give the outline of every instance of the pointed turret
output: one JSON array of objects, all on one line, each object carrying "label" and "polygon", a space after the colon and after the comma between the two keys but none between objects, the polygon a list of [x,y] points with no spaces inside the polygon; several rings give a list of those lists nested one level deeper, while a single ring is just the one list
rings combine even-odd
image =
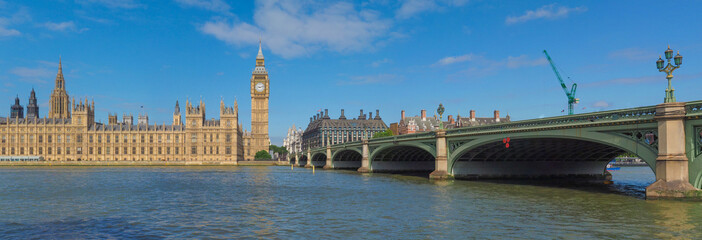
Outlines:
[{"label": "pointed turret", "polygon": [[64,119],[71,117],[71,112],[72,106],[70,106],[70,99],[66,91],[65,86],[65,81],[64,76],[62,70],[62,61],[60,56],[58,70],[55,81],[55,87],[52,92],[50,101],[50,105],[49,118],[53,118]]},{"label": "pointed turret", "polygon": [[174,114],[180,114],[180,109],[178,99],[175,104]]},{"label": "pointed turret", "polygon": [[39,111],[37,103],[36,95],[34,90],[32,87],[32,90],[30,94],[30,96],[27,107],[27,118],[39,118]]},{"label": "pointed turret", "polygon": [[64,77],[62,71],[62,65],[61,56],[59,60],[59,65],[57,75],[55,81],[55,88],[59,89],[63,89],[65,88],[65,84]]},{"label": "pointed turret", "polygon": [[262,51],[262,43],[260,38],[259,40],[259,49],[258,54],[256,59],[259,60],[263,60],[264,58]]}]

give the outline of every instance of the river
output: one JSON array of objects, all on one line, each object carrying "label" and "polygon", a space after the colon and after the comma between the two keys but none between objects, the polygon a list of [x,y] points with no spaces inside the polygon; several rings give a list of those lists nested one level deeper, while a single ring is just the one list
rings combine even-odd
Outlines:
[{"label": "river", "polygon": [[601,239],[662,239],[677,238],[702,239],[702,203],[677,201],[645,201],[644,188],[655,179],[648,167],[625,167],[613,173],[614,185],[604,185],[514,184],[474,181],[429,181],[426,177],[389,174],[359,174],[352,171],[330,171],[283,167],[1,167],[0,172],[0,239],[84,239],[107,238],[113,239],[214,238],[345,239],[455,239],[478,238],[502,239],[506,238],[535,239],[567,238],[572,239],[594,238]]}]

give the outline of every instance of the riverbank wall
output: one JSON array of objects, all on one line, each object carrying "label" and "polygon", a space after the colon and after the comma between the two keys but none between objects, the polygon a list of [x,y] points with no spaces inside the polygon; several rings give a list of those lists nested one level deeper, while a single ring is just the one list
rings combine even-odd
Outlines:
[{"label": "riverbank wall", "polygon": [[268,166],[289,165],[289,162],[269,161],[224,161],[220,162],[202,161],[0,161],[0,166]]}]

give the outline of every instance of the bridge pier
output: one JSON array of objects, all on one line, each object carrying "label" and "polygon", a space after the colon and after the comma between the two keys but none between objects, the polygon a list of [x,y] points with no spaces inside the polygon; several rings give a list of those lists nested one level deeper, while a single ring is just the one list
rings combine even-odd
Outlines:
[{"label": "bridge pier", "polygon": [[324,166],[323,169],[332,169],[334,168],[332,162],[331,150],[331,146],[329,145],[327,145],[326,150],[326,161]]},{"label": "bridge pier", "polygon": [[658,123],[658,134],[659,136],[658,155],[655,168],[656,181],[646,188],[646,199],[672,198],[702,198],[702,192],[690,184],[689,180],[688,159],[686,154],[685,133],[684,128],[685,106],[685,102],[675,102],[656,105],[656,114],[655,118]]},{"label": "bridge pier", "polygon": [[429,176],[430,179],[448,179],[452,177],[448,172],[448,163],[446,143],[446,134],[445,130],[441,129],[436,132],[436,149],[435,168],[433,172]]},{"label": "bridge pier", "polygon": [[307,161],[305,166],[303,167],[308,168],[312,168],[313,164],[312,166],[311,150],[309,148],[307,151]]},{"label": "bridge pier", "polygon": [[368,140],[366,139],[365,138],[362,142],[362,162],[361,167],[356,171],[363,173],[367,173],[371,172],[370,166],[369,155]]}]

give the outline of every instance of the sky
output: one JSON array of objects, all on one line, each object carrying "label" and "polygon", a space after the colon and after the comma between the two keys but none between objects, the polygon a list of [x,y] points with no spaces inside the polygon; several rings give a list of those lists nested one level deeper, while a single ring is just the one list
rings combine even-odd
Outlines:
[{"label": "sky", "polygon": [[434,114],[440,102],[446,107],[445,115],[466,115],[475,109],[479,118],[492,116],[494,110],[510,115],[513,121],[563,115],[567,108],[567,99],[542,51],[547,50],[563,75],[568,86],[577,82],[578,113],[662,104],[667,84],[664,74],[657,71],[655,62],[668,46],[684,56],[682,67],[674,72],[673,87],[678,101],[702,100],[698,89],[702,89],[702,1],[678,1],[664,4],[659,1],[581,1],[381,0],[359,1],[270,0],[254,1],[196,0],[66,0],[44,1],[0,0],[0,107],[0,116],[8,116],[16,95],[25,106],[31,89],[36,90],[42,117],[46,115],[60,55],[68,92],[71,97],[94,99],[96,106],[96,121],[107,122],[108,113],[148,113],[151,123],[171,123],[175,101],[204,101],[208,107],[207,118],[218,118],[220,99],[230,106],[238,100],[240,124],[250,130],[250,81],[260,38],[270,78],[270,139],[279,146],[291,125],[306,128],[311,116],[324,109],[335,119],[343,108],[347,117],[357,117],[360,109],[374,113],[377,108],[386,124],[399,121],[401,109],[411,116],[418,115],[423,108]]}]

